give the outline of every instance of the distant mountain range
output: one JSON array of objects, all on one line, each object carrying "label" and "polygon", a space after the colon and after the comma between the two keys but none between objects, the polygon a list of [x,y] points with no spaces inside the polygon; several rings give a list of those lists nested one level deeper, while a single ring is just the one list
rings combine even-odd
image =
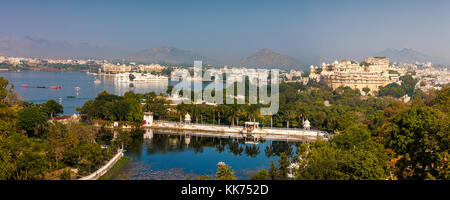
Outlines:
[{"label": "distant mountain range", "polygon": [[194,60],[202,60],[206,64],[217,64],[214,60],[201,55],[189,50],[184,50],[173,47],[158,46],[154,48],[142,51],[128,57],[127,56],[127,60],[132,61],[146,63],[156,63],[179,64],[188,64],[193,63]]},{"label": "distant mountain range", "polygon": [[301,63],[297,60],[289,56],[274,52],[268,49],[263,49],[237,61],[222,62],[220,63],[214,59],[201,55],[193,51],[180,49],[173,47],[160,46],[134,53],[127,52],[108,47],[103,47],[91,45],[87,43],[73,43],[57,41],[51,41],[44,39],[32,37],[26,37],[22,38],[0,38],[0,55],[8,56],[21,57],[51,58],[72,59],[86,59],[90,58],[99,59],[120,59],[142,63],[155,63],[178,64],[189,64],[196,60],[202,60],[204,64],[215,65],[227,65],[252,67],[290,69],[293,68],[300,69]]},{"label": "distant mountain range", "polygon": [[[194,60],[202,60],[204,64],[215,65],[226,65],[265,68],[292,69],[305,69],[305,64],[296,59],[289,56],[278,53],[268,49],[262,49],[248,56],[233,62],[233,61],[218,62],[214,59],[201,55],[193,51],[180,49],[173,47],[160,46],[134,53],[127,52],[116,48],[96,46],[86,43],[73,43],[57,41],[51,41],[39,38],[28,37],[22,38],[0,38],[0,55],[8,56],[21,57],[53,58],[76,59],[87,59],[91,58],[98,59],[121,59],[143,63],[189,64],[193,63]],[[415,50],[406,48],[401,50],[393,49],[387,49],[372,56],[385,56],[394,62],[426,62],[430,61],[436,64],[450,64],[449,59],[429,56]]]},{"label": "distant mountain range", "polygon": [[77,58],[81,59],[88,58],[115,58],[121,56],[122,52],[115,50],[112,48],[94,46],[87,43],[73,43],[57,41],[51,41],[39,38],[29,37],[25,37],[23,38],[0,38],[0,55],[19,57],[28,57],[51,58]]},{"label": "distant mountain range", "polygon": [[[179,64],[191,64],[195,60],[202,60],[204,64],[219,65],[217,61],[189,50],[184,50],[173,47],[158,46],[157,47],[139,52],[131,56],[127,57],[127,61],[132,61],[146,63],[156,63]],[[224,63],[225,65],[266,68],[278,68],[283,69],[302,68],[300,62],[291,57],[278,53],[272,51],[268,49],[263,49],[258,51],[247,57],[241,59],[237,61],[233,62]]]},{"label": "distant mountain range", "polygon": [[303,68],[301,62],[289,56],[274,52],[268,49],[262,49],[258,51],[249,56],[242,59],[233,64],[239,66],[266,68],[292,69],[294,68],[297,69]]},{"label": "distant mountain range", "polygon": [[389,58],[393,62],[431,62],[435,64],[448,64],[449,62],[447,59],[438,57],[434,57],[426,55],[418,51],[412,49],[406,48],[400,50],[394,49],[387,49],[383,51],[376,54],[376,56],[385,56]]}]

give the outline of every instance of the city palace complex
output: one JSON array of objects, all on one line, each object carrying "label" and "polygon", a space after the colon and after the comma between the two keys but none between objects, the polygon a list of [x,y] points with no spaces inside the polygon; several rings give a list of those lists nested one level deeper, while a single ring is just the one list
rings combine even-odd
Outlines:
[{"label": "city palace complex", "polygon": [[323,63],[321,67],[311,65],[309,78],[314,79],[318,81],[323,80],[331,87],[335,89],[342,86],[347,86],[362,91],[367,90],[369,94],[378,91],[379,86],[385,86],[390,83],[399,81],[399,77],[398,74],[389,74],[390,64],[388,58],[382,57],[370,57],[361,63],[355,62],[357,61],[344,60],[340,62],[336,61],[331,64]]},{"label": "city palace complex", "polygon": [[420,79],[416,86],[417,87],[424,91],[431,89],[440,89],[440,86],[448,83],[450,78],[448,68],[435,68],[430,62],[424,63],[420,63],[416,62],[415,64],[407,63],[390,63],[389,58],[383,57],[370,57],[360,63],[351,60],[335,61],[331,64],[323,63],[321,67],[312,65],[310,68],[309,80],[304,80],[305,83],[310,80],[323,81],[334,89],[341,87],[349,87],[353,89],[359,89],[362,95],[374,94],[381,87],[383,87],[391,83],[395,83],[401,85],[400,77],[409,73],[413,74],[413,77]]}]

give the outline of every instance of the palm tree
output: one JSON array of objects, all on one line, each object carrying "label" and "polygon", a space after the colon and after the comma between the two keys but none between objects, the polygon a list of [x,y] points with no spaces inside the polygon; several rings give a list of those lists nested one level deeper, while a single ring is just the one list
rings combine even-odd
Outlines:
[{"label": "palm tree", "polygon": [[259,110],[257,105],[251,105],[250,108],[250,118],[254,121],[252,122],[256,122],[256,118],[257,118],[259,114],[258,111]]},{"label": "palm tree", "polygon": [[288,105],[288,107],[287,105],[282,113],[283,117],[287,123],[285,124],[287,124],[287,128],[289,128],[289,124],[290,120],[293,116],[295,114],[294,110],[292,106]]},{"label": "palm tree", "polygon": [[180,115],[180,123],[182,123],[183,115],[186,113],[187,109],[187,105],[183,103],[179,104],[176,106],[176,108],[178,111]]},{"label": "palm tree", "polygon": [[239,113],[241,110],[240,106],[238,105],[240,104],[233,104],[231,107],[231,113],[233,120],[233,125],[234,127],[235,123],[234,124],[235,120],[237,123],[236,123],[238,126],[239,124]]},{"label": "palm tree", "polygon": [[220,125],[220,120],[221,116],[220,113],[221,113],[223,109],[221,105],[219,105],[218,109],[217,107],[217,112],[218,118],[217,116],[218,120],[218,125]]}]

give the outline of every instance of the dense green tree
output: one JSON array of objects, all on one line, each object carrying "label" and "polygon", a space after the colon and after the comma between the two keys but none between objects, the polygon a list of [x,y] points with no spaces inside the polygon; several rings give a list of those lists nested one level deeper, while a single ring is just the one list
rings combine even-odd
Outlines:
[{"label": "dense green tree", "polygon": [[398,98],[403,96],[407,93],[406,92],[399,84],[395,83],[390,83],[384,87],[380,87],[378,92],[378,96],[382,97],[383,96],[390,96]]},{"label": "dense green tree", "polygon": [[114,145],[120,148],[126,147],[127,146],[132,142],[131,133],[128,131],[119,130],[117,134],[117,137],[112,141]]},{"label": "dense green tree", "polygon": [[271,160],[270,169],[268,171],[269,176],[271,180],[280,180],[281,178],[278,168],[273,160],[272,162]]},{"label": "dense green tree", "polygon": [[359,148],[361,144],[364,144],[364,142],[371,138],[371,134],[366,128],[362,127],[354,126],[352,126],[347,128],[341,133],[337,136],[333,137],[330,142],[333,145],[340,149],[344,149],[346,150],[353,149],[358,147]]},{"label": "dense green tree", "polygon": [[369,141],[364,144],[367,147],[363,148],[356,148],[346,151],[342,151],[342,156],[339,162],[338,167],[339,173],[337,173],[338,179],[345,180],[385,180],[388,176],[388,156],[384,153],[384,149],[382,145],[374,142]]},{"label": "dense green tree", "polygon": [[410,74],[400,77],[401,82],[402,81],[401,85],[400,85],[396,83],[391,83],[387,85],[384,87],[380,87],[379,91],[378,92],[378,96],[390,96],[398,98],[403,96],[406,94],[412,97],[416,94],[415,87],[418,81],[418,79],[414,79]]},{"label": "dense green tree", "polygon": [[8,89],[9,81],[3,77],[0,77],[0,101],[1,101],[0,103],[4,103],[5,98],[8,96],[9,91]]},{"label": "dense green tree", "polygon": [[265,169],[264,169],[257,171],[252,177],[251,175],[251,179],[254,180],[270,180],[271,178],[267,170]]},{"label": "dense green tree", "polygon": [[432,93],[433,98],[432,99],[427,105],[432,106],[432,107],[440,110],[445,113],[450,113],[450,85],[446,84],[448,85],[443,86],[441,90],[433,91]]},{"label": "dense green tree", "polygon": [[111,145],[112,143],[113,137],[114,139],[114,134],[112,130],[101,127],[99,131],[97,132],[95,140],[97,144],[104,145],[104,146]]},{"label": "dense green tree", "polygon": [[443,114],[441,111],[428,107],[414,107],[394,117],[392,121],[393,125],[387,130],[386,139],[387,146],[393,149],[402,158],[397,162],[398,170],[398,178],[411,178],[424,179],[428,177],[442,178],[447,179],[449,169],[446,160],[449,156],[449,152],[450,132],[448,115]]},{"label": "dense green tree", "polygon": [[67,165],[76,167],[80,169],[80,174],[87,174],[92,172],[96,170],[99,166],[103,164],[102,160],[103,161],[105,157],[105,151],[101,148],[99,144],[91,143],[86,144],[82,144],[63,153],[63,160]]},{"label": "dense green tree", "polygon": [[404,89],[405,93],[406,94],[410,96],[410,97],[414,96],[415,92],[415,87],[418,81],[418,79],[413,78],[413,76],[409,74],[406,75],[399,78],[402,82],[402,88]]},{"label": "dense green tree", "polygon": [[[143,106],[143,110],[146,112],[152,112],[154,117],[156,120],[161,119],[165,119],[167,118],[168,110],[168,106],[169,108],[168,102],[165,98],[156,96],[156,94],[154,93],[150,93],[146,95],[145,96],[145,105]],[[178,104],[181,105],[183,104]]]},{"label": "dense green tree", "polygon": [[143,118],[143,112],[140,104],[138,100],[134,99],[126,99],[123,101],[125,101],[129,108],[126,119],[126,121],[134,122],[138,123],[142,122]]},{"label": "dense green tree", "polygon": [[64,109],[62,105],[53,100],[49,100],[41,105],[41,110],[46,113],[48,117],[52,118],[57,115],[59,114],[63,114],[64,113]]},{"label": "dense green tree", "polygon": [[370,93],[370,88],[366,87],[362,89],[366,96],[367,94],[368,96],[369,91]]},{"label": "dense green tree", "polygon": [[[377,110],[375,114],[373,116],[371,121],[369,125],[370,130],[374,133],[377,133],[377,129],[382,126],[383,123],[385,123],[385,115],[383,110]],[[378,134],[374,134],[375,136]]]},{"label": "dense green tree", "polygon": [[132,75],[130,72],[129,76],[129,80],[132,81],[136,78],[133,73]]},{"label": "dense green tree", "polygon": [[98,130],[97,130],[92,126],[82,123],[69,123],[66,125],[67,129],[67,134],[73,137],[73,136],[77,138],[76,141],[78,141],[80,143],[94,143],[95,141],[96,135],[98,134]]},{"label": "dense green tree", "polygon": [[198,176],[191,178],[192,177],[187,177],[186,180],[214,180],[214,179],[208,176],[204,175],[202,176]]},{"label": "dense green tree", "polygon": [[[82,123],[71,123],[63,124],[55,121],[47,122],[46,115],[51,116],[63,112],[55,101],[49,101],[41,106],[30,102],[23,102],[15,100],[11,90],[13,86],[8,86],[7,81],[0,76],[0,91],[3,95],[0,104],[0,180],[18,180],[41,179],[64,177],[68,178],[67,169],[63,174],[59,174],[61,170],[67,167],[80,169],[80,176],[97,169],[105,160],[109,159],[116,150],[117,145],[110,145],[105,148],[101,148],[100,145],[95,143],[97,132],[92,126]],[[104,92],[100,94],[94,101],[90,101],[86,104],[89,109],[84,108],[91,116],[100,117],[111,116],[108,112],[114,103],[124,99],[114,95],[110,95]],[[132,99],[137,99],[140,95],[131,95],[126,95]],[[24,134],[20,131],[26,131],[27,135]],[[36,135],[40,137],[28,137]]]},{"label": "dense green tree", "polygon": [[60,180],[71,180],[71,172],[69,168],[68,170],[64,170],[61,174],[60,176]]},{"label": "dense green tree", "polygon": [[44,148],[39,144],[34,142],[30,138],[18,133],[9,136],[4,142],[0,144],[0,179],[26,180],[31,179],[43,179],[45,174],[49,169],[48,162],[47,158],[43,152]]},{"label": "dense green tree", "polygon": [[397,115],[398,114],[405,110],[409,108],[408,105],[405,104],[401,102],[395,101],[391,103],[384,109],[384,113],[386,118],[390,118]]},{"label": "dense green tree", "polygon": [[166,93],[167,95],[171,95],[173,90],[174,86],[170,85],[167,87]]},{"label": "dense green tree", "polygon": [[296,179],[319,180],[334,180],[339,179],[338,161],[339,161],[341,156],[338,149],[332,147],[324,142],[320,141],[312,144],[303,144],[298,148],[300,148],[299,161],[299,168],[296,174]]},{"label": "dense green tree", "polygon": [[216,174],[216,180],[236,180],[235,172],[232,170],[230,166],[226,165],[219,165]]},{"label": "dense green tree", "polygon": [[287,155],[284,152],[280,154],[280,159],[276,162],[278,162],[278,171],[280,178],[284,180],[288,178],[289,168],[290,164],[291,164]]},{"label": "dense green tree", "polygon": [[23,109],[19,111],[18,120],[17,125],[23,130],[24,130],[30,135],[36,134],[42,132],[42,130],[47,123],[45,113],[41,112],[38,108],[30,108],[28,109]]},{"label": "dense green tree", "polygon": [[296,174],[296,179],[329,180],[368,180],[387,179],[389,169],[388,165],[389,157],[385,151],[383,145],[372,140],[370,132],[364,127],[353,126],[346,129],[341,133],[332,138],[329,144],[325,142],[321,141],[314,142],[310,144],[301,144],[298,150],[298,160],[299,168]]},{"label": "dense green tree", "polygon": [[142,122],[143,114],[140,102],[141,95],[135,94],[131,92],[128,92],[122,97],[110,94],[106,92],[101,92],[93,101],[91,100],[87,101],[82,107],[77,109],[81,114],[85,114],[88,119],[101,119],[111,121],[126,121],[139,123]]},{"label": "dense green tree", "polygon": [[64,124],[57,122],[49,123],[49,125],[46,129],[45,131],[46,143],[48,144],[49,148],[49,157],[55,160],[55,167],[59,169],[59,164],[62,159],[63,155],[63,151],[64,152],[78,145],[78,140],[76,136],[70,132],[69,132],[67,128]]},{"label": "dense green tree", "polygon": [[0,107],[4,107],[16,105],[22,103],[22,100],[19,99],[19,95],[12,89],[14,89],[14,85],[9,83],[10,82],[6,79],[2,77],[0,77]]}]

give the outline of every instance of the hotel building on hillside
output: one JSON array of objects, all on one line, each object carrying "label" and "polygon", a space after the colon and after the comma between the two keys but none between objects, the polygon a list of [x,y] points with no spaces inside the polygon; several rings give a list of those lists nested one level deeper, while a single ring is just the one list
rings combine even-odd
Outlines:
[{"label": "hotel building on hillside", "polygon": [[129,72],[133,69],[132,68],[131,66],[122,64],[122,65],[117,64],[117,65],[109,63],[105,63],[107,64],[103,64],[101,68],[104,73],[120,73]]}]

